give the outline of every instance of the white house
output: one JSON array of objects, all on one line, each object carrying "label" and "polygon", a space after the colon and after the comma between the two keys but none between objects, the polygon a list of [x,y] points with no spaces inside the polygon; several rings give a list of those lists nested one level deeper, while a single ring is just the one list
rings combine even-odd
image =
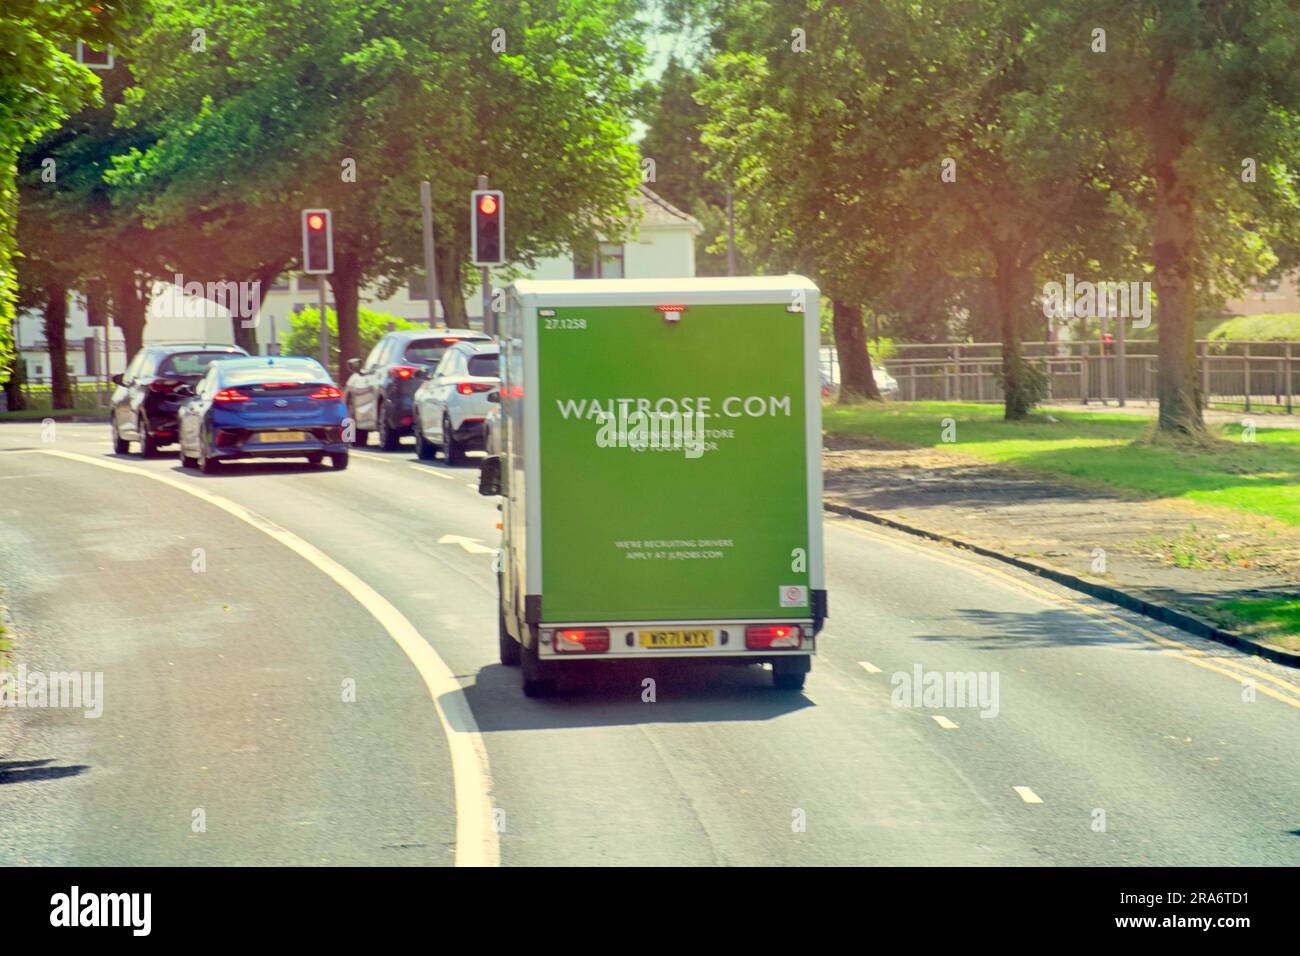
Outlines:
[{"label": "white house", "polygon": [[[669,203],[643,185],[631,195],[632,215],[640,219],[634,237],[622,243],[600,242],[599,263],[577,263],[573,254],[542,259],[527,275],[536,279],[693,277],[695,273],[695,238],[703,228],[697,220]],[[258,339],[263,346],[284,340],[293,313],[316,306],[319,292],[314,276],[283,276],[267,295],[263,305]],[[362,291],[361,304],[375,311],[415,321],[427,321],[429,312],[422,271],[388,298],[380,298],[373,287]],[[481,328],[483,320],[481,295],[476,294],[466,297],[466,309],[472,327]]]},{"label": "white house", "polygon": [[[695,238],[702,229],[699,222],[642,185],[631,196],[632,216],[640,220],[633,236],[624,242],[600,242],[598,262],[579,263],[572,254],[541,260],[528,276],[541,279],[694,277],[695,273]],[[230,312],[204,299],[184,295],[171,282],[156,286],[144,334],[144,343],[183,342],[232,343]],[[258,340],[263,350],[284,340],[293,313],[315,306],[319,296],[315,276],[287,275],[278,280],[265,297],[258,325]],[[104,377],[105,369],[96,359],[102,352],[103,324],[90,325],[83,296],[74,293],[68,306],[67,361],[69,373],[78,378]],[[51,372],[40,312],[20,312],[15,325],[19,349],[30,382],[48,382]],[[428,307],[422,273],[387,298],[379,298],[374,287],[362,291],[361,305],[376,311],[416,321],[428,320]],[[110,327],[109,372],[122,372],[127,361],[121,329]],[[475,294],[465,299],[471,326],[482,328],[482,297]]]}]

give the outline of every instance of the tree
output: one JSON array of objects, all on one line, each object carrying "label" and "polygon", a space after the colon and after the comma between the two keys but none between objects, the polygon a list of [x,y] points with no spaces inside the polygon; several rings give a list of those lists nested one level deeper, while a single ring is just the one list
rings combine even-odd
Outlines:
[{"label": "tree", "polygon": [[[291,317],[291,328],[282,345],[281,354],[318,359],[320,354],[319,308],[306,308]],[[424,329],[423,323],[418,323],[360,307],[358,314],[358,345],[361,356],[367,355],[389,330]],[[326,316],[330,338],[330,355],[333,362],[337,363],[340,350],[338,343],[338,316],[336,311],[327,307]]]},{"label": "tree", "polygon": [[[419,181],[433,183],[439,283],[447,319],[460,325],[468,275],[468,194],[481,171],[508,194],[508,254],[523,265],[560,250],[581,233],[620,230],[637,177],[636,150],[628,141],[641,53],[632,0],[554,0],[518,6],[478,0],[450,5],[432,0],[346,0],[323,7],[308,0],[211,0],[199,3],[159,0],[159,14],[143,35],[133,68],[137,82],[122,119],[152,131],[155,143],[120,163],[111,179],[137,196],[158,224],[239,223],[250,268],[296,257],[298,210],[311,205],[334,209],[335,272],[328,278],[340,313],[338,376],[359,352],[358,305],[362,287],[402,283],[421,265]],[[207,24],[207,54],[198,57],[177,43],[195,21]]]},{"label": "tree", "polygon": [[1159,431],[1166,435],[1202,438],[1205,434],[1193,322],[1198,302],[1209,302],[1288,257],[1300,219],[1300,186],[1295,165],[1300,143],[1300,5],[1294,0],[1221,0],[1212,4],[1177,3],[1172,0],[1084,0],[1050,7],[1044,29],[1069,42],[1056,43],[1056,82],[1050,96],[1058,111],[1088,125],[1094,136],[1119,138],[1130,144],[1135,171],[1117,179],[1131,198],[1150,209],[1150,258],[1154,271],[1159,349]]},{"label": "tree", "polygon": [[0,374],[5,374],[13,358],[12,331],[17,292],[15,258],[18,254],[15,239],[18,199],[16,184],[19,150],[58,125],[67,116],[98,96],[98,82],[91,70],[77,63],[72,53],[79,38],[100,47],[110,44],[123,46],[125,32],[141,7],[141,0],[106,0],[90,5],[74,0],[7,0],[0,13],[0,119]]}]

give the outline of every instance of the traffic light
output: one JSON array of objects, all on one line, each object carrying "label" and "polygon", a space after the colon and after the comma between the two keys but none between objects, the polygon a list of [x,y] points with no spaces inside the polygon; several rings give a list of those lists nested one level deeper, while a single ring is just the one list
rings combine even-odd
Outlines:
[{"label": "traffic light", "polygon": [[333,272],[332,215],[328,209],[307,209],[302,211],[303,248],[302,266],[305,274],[328,274]]},{"label": "traffic light", "polygon": [[478,266],[495,266],[505,264],[504,203],[503,193],[498,190],[476,190],[471,193],[471,229],[472,263]]}]

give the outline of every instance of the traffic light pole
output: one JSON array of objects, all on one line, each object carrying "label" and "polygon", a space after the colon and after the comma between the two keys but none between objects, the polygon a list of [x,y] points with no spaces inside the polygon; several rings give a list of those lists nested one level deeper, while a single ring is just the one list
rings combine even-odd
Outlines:
[{"label": "traffic light pole", "polygon": [[[480,271],[482,294],[483,330],[486,335],[496,336],[496,323],[491,311],[492,292],[489,267],[483,266]],[[480,174],[477,180],[477,189],[484,190],[488,188],[488,176]]]},{"label": "traffic light pole", "polygon": [[[320,363],[328,372],[330,367],[329,358],[329,333],[326,312],[325,275],[317,274],[318,281],[320,337]],[[342,368],[338,373],[342,378]]]}]

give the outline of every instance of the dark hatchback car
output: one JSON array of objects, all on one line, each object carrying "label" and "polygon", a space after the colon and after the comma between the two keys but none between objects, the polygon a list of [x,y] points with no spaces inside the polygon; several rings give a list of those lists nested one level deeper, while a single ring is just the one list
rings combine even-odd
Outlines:
[{"label": "dark hatchback car", "polygon": [[379,341],[364,362],[354,358],[349,364],[353,371],[345,386],[348,413],[355,423],[355,444],[364,446],[371,431],[376,432],[381,446],[386,450],[396,450],[401,437],[411,433],[412,415],[412,398],[416,390],[437,366],[448,348],[461,341],[491,341],[489,336],[473,330],[439,329],[435,330],[407,330],[390,332]]},{"label": "dark hatchback car", "polygon": [[175,391],[181,385],[194,386],[202,377],[212,362],[247,357],[247,351],[232,345],[191,344],[148,345],[135,354],[124,372],[111,378],[117,386],[111,399],[110,420],[114,450],[117,454],[127,454],[130,442],[137,442],[142,455],[152,455],[159,447],[176,442],[177,412],[185,398]]},{"label": "dark hatchback car", "polygon": [[256,357],[214,363],[192,391],[179,416],[179,452],[182,465],[213,473],[221,462],[233,459],[299,457],[317,466],[328,455],[335,470],[347,468],[349,446],[344,441],[343,426],[345,411],[341,390],[333,383],[325,369],[312,358]]}]

